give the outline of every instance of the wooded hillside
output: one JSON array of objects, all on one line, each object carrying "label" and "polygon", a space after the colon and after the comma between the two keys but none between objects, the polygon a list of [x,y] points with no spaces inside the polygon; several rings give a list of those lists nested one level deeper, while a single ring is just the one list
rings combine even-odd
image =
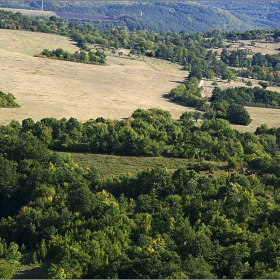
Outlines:
[{"label": "wooded hillside", "polygon": [[[56,12],[63,17],[67,18],[71,21],[80,19],[79,23],[90,24],[90,15],[100,15],[110,17],[100,22],[97,21],[102,18],[96,19],[93,24],[97,27],[104,29],[127,26],[129,30],[153,30],[157,32],[178,32],[185,30],[190,33],[201,32],[205,32],[214,29],[219,29],[223,31],[235,31],[259,29],[274,29],[279,27],[279,2],[235,2],[223,2],[219,1],[203,2],[191,2],[187,1],[179,2],[145,2],[99,1],[90,2],[80,1],[68,1],[52,2],[44,1],[44,10]],[[0,3],[0,7],[5,7],[41,10],[41,1],[7,2],[4,1]],[[77,13],[77,15],[71,15],[71,13]],[[88,13],[88,19],[85,18]]]}]

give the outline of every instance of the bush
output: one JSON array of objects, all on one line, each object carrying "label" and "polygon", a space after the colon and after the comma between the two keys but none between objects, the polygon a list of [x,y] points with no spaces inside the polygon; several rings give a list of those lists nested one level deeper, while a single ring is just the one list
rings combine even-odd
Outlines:
[{"label": "bush", "polygon": [[250,115],[244,107],[244,106],[237,104],[231,104],[228,109],[228,118],[229,122],[235,124],[248,125],[251,121]]}]

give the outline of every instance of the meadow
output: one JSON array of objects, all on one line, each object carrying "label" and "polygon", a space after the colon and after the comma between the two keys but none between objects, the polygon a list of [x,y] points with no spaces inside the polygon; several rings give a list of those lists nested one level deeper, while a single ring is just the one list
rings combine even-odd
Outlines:
[{"label": "meadow", "polygon": [[[125,54],[121,57],[107,52],[107,66],[81,64],[73,62],[62,61],[33,57],[44,49],[53,49],[60,48],[73,53],[79,48],[67,37],[57,35],[15,30],[2,30],[0,32],[1,39],[0,44],[0,55],[1,91],[12,93],[16,98],[16,102],[22,107],[18,108],[5,108],[0,110],[0,124],[7,124],[12,120],[20,121],[29,117],[37,121],[45,117],[66,118],[74,117],[81,121],[101,117],[115,119],[125,119],[130,117],[134,110],[139,108],[146,109],[155,107],[169,111],[174,119],[178,119],[184,112],[193,109],[170,102],[166,97],[169,91],[185,80],[188,74],[181,66],[162,60],[146,57],[136,57],[128,58],[126,50],[118,50]],[[279,127],[279,110],[273,109],[246,107],[252,119],[252,123],[248,126],[232,126],[240,130],[254,132],[257,127],[264,123],[269,125]],[[254,52],[277,52],[278,45],[269,43],[258,42],[254,48]],[[234,82],[218,81],[218,85],[222,88],[245,85],[243,80],[239,78]],[[203,94],[210,97],[213,89],[212,81],[204,81],[203,86]],[[270,87],[267,89],[279,91],[279,87]],[[259,82],[251,79],[254,86]]]},{"label": "meadow", "polygon": [[20,121],[29,117],[36,121],[45,117],[66,118],[74,117],[81,121],[99,117],[118,119],[130,117],[134,110],[141,108],[146,109],[156,107],[170,111],[174,118],[178,118],[187,108],[170,102],[164,96],[173,88],[186,79],[186,73],[180,70],[180,66],[164,61],[146,58],[141,60],[114,56],[107,56],[107,66],[91,65],[33,57],[45,48],[52,50],[60,47],[72,53],[79,49],[66,37],[48,34],[13,30],[0,30],[1,41],[0,46],[0,56],[1,90],[6,93],[10,92],[17,98],[16,100],[21,106],[18,110],[8,109],[0,111],[0,124],[7,124],[12,120]]},{"label": "meadow", "polygon": [[[179,168],[192,168],[196,165],[198,165],[197,161],[188,159],[180,158],[152,157],[119,156],[100,154],[78,153],[70,153],[75,162],[80,166],[84,168],[90,168],[94,166],[95,169],[101,178],[105,178],[118,176],[127,174],[129,173],[132,177],[136,177],[137,174],[147,169],[148,167],[152,169],[155,168],[166,168],[168,171],[173,172]],[[208,170],[204,172],[201,172],[201,174],[208,174]]]}]

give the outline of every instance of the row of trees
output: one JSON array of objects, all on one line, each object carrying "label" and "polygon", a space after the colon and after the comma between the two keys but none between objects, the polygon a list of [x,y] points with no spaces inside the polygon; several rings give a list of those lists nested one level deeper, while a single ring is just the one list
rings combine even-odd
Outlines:
[{"label": "row of trees", "polygon": [[[129,174],[101,180],[93,165],[82,169],[67,155],[61,155],[49,150],[45,142],[28,130],[26,121],[21,125],[13,120],[9,125],[0,127],[0,162],[2,167],[0,171],[0,196],[1,202],[0,217],[0,273],[5,278],[10,278],[14,271],[11,267],[20,261],[20,253],[33,252],[33,262],[52,261],[45,278],[180,278],[279,278],[280,274],[278,262],[279,240],[279,201],[280,164],[279,157],[266,151],[265,144],[271,135],[269,127],[261,127],[258,135],[233,131],[225,120],[206,120],[199,131],[196,127],[189,134],[183,135],[184,143],[188,144],[188,139],[193,137],[202,143],[206,141],[221,144],[215,148],[222,156],[225,152],[236,153],[236,159],[242,158],[242,150],[246,156],[242,164],[245,167],[255,165],[259,172],[258,176],[222,172],[213,176],[202,176],[193,170],[182,168],[172,172],[166,169],[147,169],[133,178]],[[137,110],[133,115],[134,120],[147,125],[139,127],[144,133],[149,133],[148,124],[159,128],[163,125],[173,125],[168,112],[157,112],[153,110]],[[112,126],[112,121],[100,119],[99,124]],[[73,120],[69,121],[66,129],[73,131]],[[206,160],[208,156],[208,151],[199,155],[201,159]],[[187,117],[182,127],[189,128]],[[233,158],[229,163],[234,166]],[[188,151],[188,146],[181,149]],[[4,274],[7,270],[10,274]]]},{"label": "row of trees", "polygon": [[[130,119],[126,121],[114,120],[99,118],[95,120],[89,120],[83,123],[74,118],[58,120],[54,118],[46,118],[35,123],[32,119],[23,119],[21,131],[25,132],[29,132],[45,143],[49,148],[57,150],[79,152],[105,153],[118,155],[155,156],[163,155],[164,156],[181,157],[193,159],[199,159],[203,158],[215,161],[220,160],[229,162],[234,160],[236,166],[241,165],[243,161],[250,163],[254,168],[263,162],[263,158],[269,158],[268,153],[272,155],[276,153],[276,147],[278,140],[271,141],[271,136],[255,136],[251,134],[247,138],[247,135],[231,129],[229,122],[222,119],[216,119],[204,120],[199,128],[196,126],[193,118],[197,119],[202,115],[198,115],[186,112],[181,116],[180,121],[174,121],[168,112],[159,109],[141,110],[140,109],[135,111]],[[238,108],[234,108],[229,110],[234,117],[243,116]],[[277,129],[275,133],[277,140],[280,136],[280,133]],[[216,112],[218,115],[220,110],[217,106]],[[253,145],[255,150],[250,149]]]},{"label": "row of trees", "polygon": [[226,64],[235,67],[239,67],[246,68],[241,70],[237,71],[237,74],[243,77],[267,80],[271,82],[275,82],[280,83],[280,55],[278,54],[268,55],[270,54],[262,55],[261,53],[257,53],[252,56],[252,58],[248,58],[247,55],[248,54],[246,50],[228,51],[225,47],[221,54],[221,60]]},{"label": "row of trees", "polygon": [[77,50],[74,54],[69,53],[68,51],[64,51],[62,48],[58,48],[58,49],[50,51],[51,50],[45,49],[38,55],[40,56],[44,56],[50,58],[54,58],[62,60],[77,62],[83,63],[98,64],[102,64],[102,65],[106,64],[106,57],[105,53],[98,50],[95,52],[91,51],[87,52],[83,50],[82,49],[79,53]]},{"label": "row of trees", "polygon": [[[277,28],[273,30],[264,30],[258,29],[242,31],[238,32],[239,31],[234,31],[224,32],[224,37],[230,41],[235,42],[239,41],[240,40],[247,40],[260,41],[260,43],[263,39],[264,41],[273,42],[273,41],[277,42],[279,41],[280,33],[280,29],[278,28]],[[244,12],[244,8],[241,8],[243,11]]]},{"label": "row of trees", "polygon": [[239,87],[229,88],[222,90],[218,87],[215,87],[212,94],[211,101],[221,102],[225,101],[229,103],[236,103],[242,105],[252,106],[259,107],[266,107],[279,108],[280,104],[280,96],[278,92],[264,89],[257,87],[252,88],[248,87]]}]

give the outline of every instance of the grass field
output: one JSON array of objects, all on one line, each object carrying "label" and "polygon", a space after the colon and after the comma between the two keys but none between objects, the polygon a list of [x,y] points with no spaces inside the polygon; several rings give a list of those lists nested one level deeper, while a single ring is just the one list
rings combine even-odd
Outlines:
[{"label": "grass field", "polygon": [[[36,121],[46,117],[67,118],[74,117],[81,121],[99,117],[115,119],[127,118],[138,108],[146,109],[156,107],[169,111],[174,119],[178,119],[184,111],[193,109],[170,102],[164,97],[173,88],[185,80],[188,73],[181,70],[181,66],[165,61],[146,57],[134,58],[111,56],[107,57],[108,66],[90,65],[33,57],[45,48],[52,50],[60,47],[72,53],[78,49],[74,43],[66,37],[50,34],[13,30],[6,30],[0,29],[0,58],[1,90],[6,93],[11,93],[17,98],[16,102],[20,104],[21,108],[4,108],[0,110],[0,124],[7,124],[12,120],[20,121],[30,117]],[[279,120],[280,110],[248,107],[248,110],[253,120],[249,126],[232,126],[243,131],[253,131],[263,123],[273,126],[279,127]],[[267,51],[274,51],[278,44],[259,42],[260,50]],[[227,83],[222,81],[218,83],[221,88],[232,86],[243,86],[245,85],[240,79],[235,82]],[[203,94],[210,97],[213,89],[209,80],[203,84],[204,90]],[[267,89],[280,91],[277,87]],[[258,81],[251,80],[255,86]]]},{"label": "grass field", "polygon": [[33,10],[21,9],[5,8],[1,8],[1,10],[10,11],[14,13],[19,12],[24,15],[26,15],[32,17],[47,17],[54,16],[58,17],[58,16],[55,12],[49,11]]},{"label": "grass field", "polygon": [[146,109],[156,107],[170,111],[174,118],[178,118],[187,108],[170,102],[163,96],[185,79],[186,72],[179,71],[181,67],[168,62],[145,58],[145,61],[110,56],[107,58],[108,66],[88,65],[77,63],[33,57],[37,53],[41,52],[43,48],[54,49],[58,47],[74,52],[77,48],[73,43],[65,37],[49,34],[10,30],[0,30],[1,41],[0,46],[0,58],[1,90],[6,93],[11,92],[16,98],[21,107],[16,110],[8,109],[0,111],[0,124],[8,124],[12,119],[20,121],[26,118],[30,117],[36,121],[46,117],[66,118],[73,117],[81,121],[99,117],[118,119],[130,117],[134,110],[141,108]]},{"label": "grass field", "polygon": [[[176,158],[154,157],[139,157],[123,156],[119,156],[100,154],[78,153],[70,153],[75,162],[80,166],[84,168],[89,168],[94,166],[102,178],[118,176],[130,173],[132,177],[136,177],[137,174],[149,168],[165,168],[171,172],[175,171],[179,168],[185,168],[192,167],[198,164],[197,161],[192,160],[188,159]],[[201,172],[201,175],[208,174],[208,170],[204,172]],[[218,173],[221,171],[218,170],[214,173]],[[220,167],[223,166],[222,162]],[[60,154],[66,154],[61,152]]]},{"label": "grass field", "polygon": [[97,154],[75,153],[70,153],[76,163],[82,167],[86,168],[92,166],[96,168],[101,177],[113,176],[117,176],[129,173],[134,177],[140,172],[147,169],[148,167],[153,168],[166,168],[171,171],[174,171],[180,167],[187,167],[190,161],[191,160],[185,159],[170,158],[158,157],[141,157],[119,156]]}]

